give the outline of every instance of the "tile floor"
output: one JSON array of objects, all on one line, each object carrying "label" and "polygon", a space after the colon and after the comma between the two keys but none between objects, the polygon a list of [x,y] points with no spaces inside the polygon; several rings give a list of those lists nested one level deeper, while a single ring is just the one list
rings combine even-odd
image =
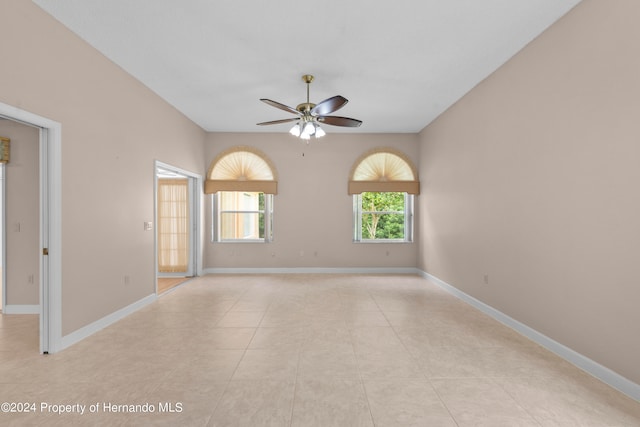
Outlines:
[{"label": "tile floor", "polygon": [[[0,425],[181,426],[571,426],[640,426],[640,405],[415,275],[219,275],[196,278],[168,293],[150,305],[60,353],[44,356],[37,354],[37,317],[1,315],[0,330],[0,402],[36,403],[36,413],[0,413]],[[84,414],[55,415],[55,408],[40,405],[86,405]],[[154,412],[121,412],[133,405],[133,410]]]}]

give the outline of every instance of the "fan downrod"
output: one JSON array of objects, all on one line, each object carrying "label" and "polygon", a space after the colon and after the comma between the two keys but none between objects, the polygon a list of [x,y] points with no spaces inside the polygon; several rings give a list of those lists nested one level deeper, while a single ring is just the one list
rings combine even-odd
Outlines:
[{"label": "fan downrod", "polygon": [[314,81],[314,76],[309,74],[302,75],[302,79],[307,85],[307,103],[302,103],[296,106],[296,110],[305,115],[308,115],[312,109],[317,105],[309,102],[309,85]]}]

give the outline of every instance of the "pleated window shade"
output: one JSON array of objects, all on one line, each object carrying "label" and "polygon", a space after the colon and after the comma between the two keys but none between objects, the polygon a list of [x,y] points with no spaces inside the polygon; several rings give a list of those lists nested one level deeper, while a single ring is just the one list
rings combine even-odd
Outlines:
[{"label": "pleated window shade", "polygon": [[410,194],[419,194],[420,190],[419,182],[415,168],[404,154],[396,150],[388,148],[378,148],[365,154],[357,160],[352,169],[348,186],[348,192],[350,195],[357,194],[364,192],[406,192]]},{"label": "pleated window shade", "polygon": [[274,167],[264,154],[251,147],[239,146],[226,151],[217,156],[211,164],[205,186],[205,194],[211,194],[220,191],[238,191],[261,192],[268,194],[277,194],[277,175]]}]

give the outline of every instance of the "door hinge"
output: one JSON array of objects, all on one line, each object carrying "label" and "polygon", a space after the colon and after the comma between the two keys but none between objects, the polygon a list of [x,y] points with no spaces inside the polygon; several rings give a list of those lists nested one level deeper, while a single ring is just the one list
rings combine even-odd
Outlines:
[{"label": "door hinge", "polygon": [[43,248],[43,255],[49,255],[48,248]]}]

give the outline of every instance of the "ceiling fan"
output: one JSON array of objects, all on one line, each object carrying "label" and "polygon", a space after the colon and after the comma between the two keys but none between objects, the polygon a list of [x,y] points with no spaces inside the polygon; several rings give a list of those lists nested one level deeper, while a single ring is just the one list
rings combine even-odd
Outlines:
[{"label": "ceiling fan", "polygon": [[276,108],[298,115],[294,118],[284,119],[259,123],[260,126],[293,122],[297,123],[291,128],[290,133],[295,136],[307,140],[313,135],[317,138],[324,136],[326,132],[319,126],[322,124],[345,127],[359,127],[363,122],[359,120],[345,117],[328,115],[343,107],[349,100],[339,95],[324,100],[317,104],[314,104],[309,101],[309,88],[310,84],[314,79],[314,75],[302,75],[303,80],[307,85],[307,101],[294,108],[269,99],[259,99],[263,102]]}]

